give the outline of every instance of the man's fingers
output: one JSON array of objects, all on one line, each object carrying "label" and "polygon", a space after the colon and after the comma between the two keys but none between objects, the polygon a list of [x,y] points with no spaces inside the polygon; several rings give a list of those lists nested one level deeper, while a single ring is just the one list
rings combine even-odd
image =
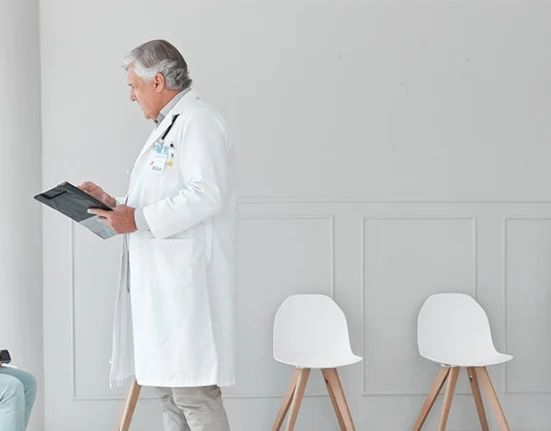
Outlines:
[{"label": "man's fingers", "polygon": [[94,208],[90,208],[89,210],[88,208],[88,213],[92,214],[97,215],[101,218],[108,218],[110,211]]},{"label": "man's fingers", "polygon": [[92,191],[96,187],[94,183],[92,182],[85,182],[78,186],[79,190],[80,189],[87,192]]},{"label": "man's fingers", "polygon": [[111,224],[110,215],[111,211],[107,211],[100,209],[99,209],[92,208],[88,210],[88,213],[93,214],[98,216],[98,220],[105,225],[112,228]]}]

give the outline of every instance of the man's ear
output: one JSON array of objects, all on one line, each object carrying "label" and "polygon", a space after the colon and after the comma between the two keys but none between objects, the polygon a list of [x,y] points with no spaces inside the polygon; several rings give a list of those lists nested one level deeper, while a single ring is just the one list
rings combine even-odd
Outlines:
[{"label": "man's ear", "polygon": [[163,75],[160,73],[158,73],[154,76],[153,81],[154,87],[157,93],[161,92],[164,87],[165,83],[165,79]]}]

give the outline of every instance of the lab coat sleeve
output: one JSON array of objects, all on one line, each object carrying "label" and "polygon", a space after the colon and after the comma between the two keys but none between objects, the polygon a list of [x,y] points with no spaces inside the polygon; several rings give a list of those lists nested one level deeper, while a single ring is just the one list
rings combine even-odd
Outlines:
[{"label": "lab coat sleeve", "polygon": [[150,231],[150,229],[145,218],[143,209],[141,208],[136,208],[134,214],[134,218],[136,226],[139,231]]},{"label": "lab coat sleeve", "polygon": [[216,117],[206,109],[194,113],[179,130],[175,142],[175,166],[164,168],[169,169],[177,168],[183,180],[184,187],[175,195],[143,208],[143,213],[153,235],[158,238],[166,238],[182,232],[197,224],[207,220],[221,211],[228,183],[229,171],[227,156],[229,150],[228,145],[228,133]]},{"label": "lab coat sleeve", "polygon": [[116,205],[123,205],[125,204],[127,199],[127,195],[120,197],[115,197]]}]

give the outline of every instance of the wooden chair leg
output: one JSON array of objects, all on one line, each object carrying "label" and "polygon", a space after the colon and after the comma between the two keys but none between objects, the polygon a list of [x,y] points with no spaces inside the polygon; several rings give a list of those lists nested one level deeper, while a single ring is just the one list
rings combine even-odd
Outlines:
[{"label": "wooden chair leg", "polygon": [[346,431],[346,429],[343,417],[336,400],[335,394],[333,390],[329,381],[329,377],[326,368],[321,370],[333,407],[336,414],[339,425],[341,431]]},{"label": "wooden chair leg", "polygon": [[502,431],[510,431],[510,429],[501,406],[498,399],[497,395],[493,386],[487,370],[485,367],[475,367],[475,371],[479,381],[486,394],[487,398],[493,409],[498,421],[500,427]]},{"label": "wooden chair leg", "polygon": [[338,373],[336,369],[326,369],[324,374],[327,378],[330,386],[334,394],[335,400],[339,411],[342,416],[344,428],[345,431],[355,431],[355,427],[353,421],[346,399],[344,391]]},{"label": "wooden chair leg", "polygon": [[281,406],[271,431],[279,431],[284,421],[286,415],[288,411],[294,394],[296,389],[300,369],[295,369],[292,379],[289,385]]},{"label": "wooden chair leg", "polygon": [[445,431],[454,394],[458,378],[460,367],[451,367],[450,371],[445,392],[443,405],[440,420],[438,427],[438,431]]},{"label": "wooden chair leg", "polygon": [[304,368],[299,370],[296,388],[293,395],[290,408],[289,418],[287,424],[286,431],[293,431],[295,427],[296,422],[307,383],[310,372],[310,369]]},{"label": "wooden chair leg", "polygon": [[469,366],[466,370],[468,375],[475,403],[481,426],[482,431],[489,431],[489,427],[485,411],[484,406],[483,400],[481,394],[477,376],[474,368]]},{"label": "wooden chair leg", "polygon": [[141,390],[141,386],[134,380],[131,385],[126,401],[125,405],[117,426],[116,431],[129,431],[130,426],[135,409]]},{"label": "wooden chair leg", "polygon": [[412,431],[420,431],[426,420],[450,372],[450,367],[441,367],[439,372],[429,393],[419,415],[416,423]]}]

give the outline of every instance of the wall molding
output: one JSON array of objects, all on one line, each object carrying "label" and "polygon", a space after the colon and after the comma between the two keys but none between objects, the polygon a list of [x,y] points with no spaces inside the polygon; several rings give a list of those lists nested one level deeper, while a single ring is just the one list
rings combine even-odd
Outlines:
[{"label": "wall molding", "polygon": [[385,204],[551,204],[551,198],[535,197],[536,198],[494,197],[414,197],[409,198],[405,197],[356,196],[346,197],[335,196],[319,197],[296,196],[243,196],[238,198],[238,204],[294,204],[298,203],[311,204],[347,204],[362,203]]},{"label": "wall molding", "polygon": [[[258,214],[248,213],[239,215],[237,220],[325,220],[330,223],[328,227],[329,235],[330,257],[330,273],[329,296],[335,300],[335,286],[336,282],[335,273],[335,214],[329,214]],[[249,394],[230,394],[224,395],[224,399],[279,399],[284,397],[285,393]],[[329,393],[305,393],[304,398],[321,398],[328,397]],[[292,368],[289,366],[289,381],[292,376]]]},{"label": "wall molding", "polygon": [[325,220],[329,222],[329,233],[330,255],[330,295],[333,300],[335,297],[335,286],[336,282],[335,273],[335,214],[258,214],[248,213],[246,214],[241,214],[237,216],[237,220]]},{"label": "wall molding", "polygon": [[73,400],[77,398],[76,395],[76,349],[75,306],[75,260],[74,253],[75,249],[74,242],[74,222],[71,220],[69,225],[70,233],[69,267],[70,273],[70,345],[71,359],[70,363],[71,373],[71,397]]},{"label": "wall molding", "polygon": [[[507,216],[503,218],[502,233],[503,254],[502,255],[502,276],[503,284],[502,295],[504,338],[504,350],[507,355],[508,353],[508,298],[507,294],[508,286],[507,263],[508,253],[508,247],[509,243],[508,238],[508,231],[507,229],[509,221],[551,221],[551,216]],[[551,394],[551,389],[547,390],[521,390],[517,391],[509,389],[509,383],[508,362],[505,362],[503,368],[503,380],[504,394],[511,395],[547,395]]]},{"label": "wall molding", "polygon": [[[476,299],[478,293],[477,276],[478,272],[477,243],[477,218],[472,216],[436,215],[421,216],[417,215],[372,215],[364,214],[361,218],[361,292],[362,355],[365,359],[367,347],[363,331],[366,323],[365,306],[366,295],[365,252],[365,220],[469,220],[473,221],[474,294]],[[458,203],[496,204],[501,203],[524,204],[551,204],[551,201],[543,200],[456,200],[380,200],[361,198],[353,200],[342,199],[256,198],[245,198],[239,202],[246,204],[325,203],[388,203],[392,204],[407,203],[415,204]],[[70,345],[71,399],[75,401],[95,401],[124,400],[125,396],[90,397],[77,395],[76,367],[75,288],[75,225],[72,221],[69,225],[70,233],[70,260],[69,264],[70,276]],[[315,213],[276,214],[272,213],[247,213],[238,215],[239,220],[255,219],[260,220],[327,220],[328,224],[331,266],[330,295],[334,298],[336,293],[335,264],[335,214]],[[502,255],[502,270],[503,284],[502,293],[504,336],[504,351],[508,352],[508,302],[507,291],[508,287],[507,272],[508,240],[508,222],[513,221],[551,221],[551,216],[503,216],[502,237],[503,244]],[[382,393],[369,391],[366,384],[366,365],[365,360],[362,367],[362,382],[361,397],[381,397],[426,396],[427,392],[397,393]],[[504,395],[551,395],[551,390],[510,390],[508,362],[503,367],[503,385]],[[266,394],[227,394],[225,398],[247,399],[254,398],[282,398],[284,393],[268,393]],[[327,394],[307,394],[306,397],[327,397]],[[155,396],[144,395],[140,399],[156,399]],[[471,393],[463,392],[456,395],[466,395]]]},{"label": "wall molding", "polygon": [[[71,354],[70,363],[71,376],[70,380],[71,390],[71,401],[87,402],[92,401],[120,401],[126,399],[126,395],[116,396],[97,397],[87,396],[77,396],[76,379],[76,320],[75,297],[75,279],[76,275],[75,270],[75,222],[71,221],[69,225],[70,233],[70,250],[69,254],[70,286],[70,350]],[[139,399],[157,399],[157,397],[152,395],[142,395]]]},{"label": "wall molding", "polygon": [[[367,389],[366,380],[366,365],[367,348],[364,335],[366,320],[365,302],[366,298],[365,249],[365,224],[366,220],[432,220],[436,221],[445,220],[462,220],[471,222],[472,232],[473,251],[472,255],[473,263],[473,272],[472,289],[474,298],[478,298],[478,237],[477,216],[472,216],[460,215],[456,216],[452,215],[430,215],[426,216],[416,215],[368,215],[364,214],[361,218],[361,313],[362,335],[362,355],[364,359],[362,367],[361,380],[362,384],[361,393],[361,397],[384,397],[427,396],[429,392],[403,392],[399,393],[385,392],[372,392]],[[470,392],[461,392],[457,391],[455,395],[467,395],[472,396]]]}]

